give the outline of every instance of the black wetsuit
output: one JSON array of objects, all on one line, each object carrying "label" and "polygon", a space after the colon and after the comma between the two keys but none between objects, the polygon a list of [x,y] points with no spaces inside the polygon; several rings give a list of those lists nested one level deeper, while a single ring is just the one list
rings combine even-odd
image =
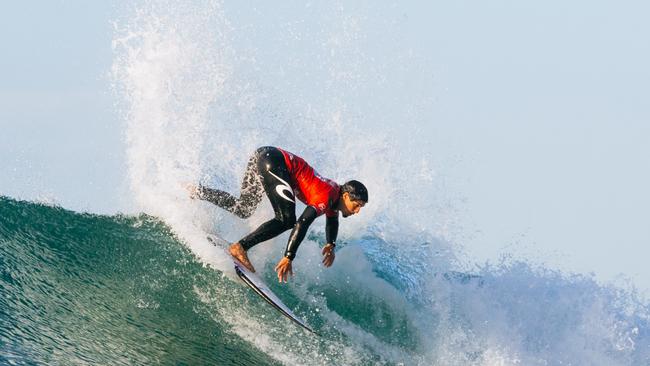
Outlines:
[{"label": "black wetsuit", "polygon": [[[275,214],[274,218],[264,223],[251,233],[238,241],[247,250],[259,243],[277,236],[285,231],[293,228],[284,255],[293,261],[298,247],[304,238],[308,228],[319,214],[316,208],[308,205],[297,221],[295,214],[295,195],[291,186],[292,178],[283,154],[277,147],[260,147],[249,160],[241,185],[240,197],[236,198],[227,192],[202,186],[199,186],[199,198],[206,200],[242,218],[248,218],[254,213],[262,198],[263,189],[272,205]],[[338,228],[338,215],[328,216],[326,226],[326,239],[328,243],[335,244]],[[333,209],[338,202],[330,202],[328,209]]]}]

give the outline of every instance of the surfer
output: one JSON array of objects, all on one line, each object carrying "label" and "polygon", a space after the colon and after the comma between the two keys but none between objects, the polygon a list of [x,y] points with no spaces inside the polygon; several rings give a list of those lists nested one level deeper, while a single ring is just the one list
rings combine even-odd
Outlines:
[{"label": "surfer", "polygon": [[[242,218],[248,218],[254,213],[265,192],[271,203],[275,214],[274,218],[262,224],[256,230],[229,246],[229,253],[251,271],[256,272],[247,255],[247,251],[255,245],[275,237],[288,230],[292,229],[283,257],[275,267],[279,282],[287,281],[288,275],[293,275],[292,264],[299,246],[306,234],[308,228],[317,217],[326,214],[326,245],[322,248],[323,264],[328,268],[334,263],[336,242],[339,224],[338,216],[340,212],[344,218],[356,214],[369,201],[366,187],[359,181],[351,180],[340,186],[335,182],[321,176],[308,164],[301,157],[279,148],[267,146],[258,148],[248,162],[241,186],[239,199],[221,190],[206,187],[202,185],[188,187],[191,197],[208,201]],[[295,209],[295,197],[307,205],[300,217],[296,220]]]}]

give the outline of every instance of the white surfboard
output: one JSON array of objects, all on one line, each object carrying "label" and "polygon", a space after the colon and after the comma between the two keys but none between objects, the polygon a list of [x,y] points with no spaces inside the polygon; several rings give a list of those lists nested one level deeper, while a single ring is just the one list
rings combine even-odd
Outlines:
[{"label": "white surfboard", "polygon": [[[240,262],[236,259],[232,257],[235,271],[240,279],[261,297],[282,314],[303,328],[312,333],[316,334],[306,323],[292,312],[268,287],[255,273],[251,272]],[[215,246],[227,248],[229,244],[227,241],[212,235],[210,235],[206,238]],[[231,255],[227,253],[229,257]]]}]

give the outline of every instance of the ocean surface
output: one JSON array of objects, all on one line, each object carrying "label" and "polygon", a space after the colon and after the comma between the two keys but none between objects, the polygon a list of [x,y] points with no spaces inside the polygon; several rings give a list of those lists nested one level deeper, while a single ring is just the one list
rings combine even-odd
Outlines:
[{"label": "ocean surface", "polygon": [[[433,103],[415,77],[408,86],[390,82],[389,73],[406,73],[423,61],[413,54],[392,53],[403,40],[391,37],[394,21],[375,14],[371,3],[279,4],[259,4],[251,11],[215,1],[140,1],[115,10],[112,69],[107,71],[125,139],[125,176],[131,212],[108,215],[71,211],[58,204],[0,196],[0,365],[504,365],[650,365],[650,305],[630,286],[602,285],[590,275],[568,273],[537,263],[507,257],[497,263],[477,265],[466,260],[455,224],[459,199],[443,173],[450,168],[426,152],[430,141],[417,116]],[[288,233],[252,248],[250,259],[274,292],[320,335],[313,336],[286,319],[240,282],[223,250],[209,243],[205,236],[214,234],[230,242],[239,239],[274,214],[265,200],[251,218],[242,221],[208,203],[189,199],[185,185],[199,183],[237,193],[248,155],[262,145],[278,145],[303,157],[324,176],[339,182],[357,178],[368,186],[370,199],[359,215],[341,220],[336,261],[330,269],[321,265],[320,249],[324,241],[324,219],[315,220],[294,261],[295,276],[286,284],[276,283],[273,268],[282,255]],[[381,46],[367,40],[368,33],[385,35]],[[374,102],[376,95],[391,96],[381,105]]]},{"label": "ocean surface", "polygon": [[[282,364],[323,365],[432,365],[649,365],[650,352],[648,308],[627,291],[598,286],[592,279],[532,268],[522,262],[499,268],[484,268],[473,275],[452,271],[439,274],[423,265],[394,260],[383,254],[391,245],[376,236],[366,236],[342,245],[335,266],[328,271],[319,266],[316,250],[308,251],[297,264],[296,275],[289,284],[277,284],[270,260],[258,268],[273,290],[321,335],[311,335],[286,319],[238,281],[230,269],[221,270],[200,260],[165,222],[151,216],[101,216],[35,203],[17,201],[2,197],[0,205],[0,364],[19,365],[98,365],[170,364],[179,365],[214,364],[223,365]],[[219,256],[222,249],[210,247],[206,239],[205,250]],[[253,259],[261,252],[252,250]]]}]

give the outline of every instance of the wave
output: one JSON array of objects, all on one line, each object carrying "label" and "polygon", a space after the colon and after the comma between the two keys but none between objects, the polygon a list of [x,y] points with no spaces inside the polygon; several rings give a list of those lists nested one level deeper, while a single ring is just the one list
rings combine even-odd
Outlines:
[{"label": "wave", "polygon": [[[552,364],[647,365],[649,358],[649,308],[630,291],[600,286],[588,277],[564,274],[518,262],[496,267],[485,267],[472,274],[457,272],[443,273],[387,259],[383,249],[391,244],[370,235],[342,245],[334,270],[324,270],[315,263],[318,259],[316,244],[306,243],[305,261],[297,263],[297,280],[285,286],[274,282],[271,262],[259,268],[271,287],[323,336],[314,338],[287,321],[229,274],[205,265],[165,223],[151,216],[103,216],[75,213],[61,208],[0,198],[0,235],[1,293],[0,362],[28,363],[123,364],[177,363],[200,364],[366,364],[533,365]],[[307,240],[320,239],[318,232]]]},{"label": "wave", "polygon": [[[387,84],[385,75],[402,71],[400,55],[383,60],[365,43],[366,29],[380,29],[388,45],[400,40],[390,36],[390,21],[375,16],[375,6],[352,10],[338,2],[312,4],[298,17],[274,13],[277,4],[260,6],[259,14],[273,13],[280,19],[264,23],[235,7],[212,1],[140,1],[124,9],[114,23],[112,79],[125,129],[128,180],[136,210],[147,214],[106,216],[73,212],[53,206],[0,197],[0,363],[29,364],[161,364],[432,365],[650,365],[649,306],[634,290],[599,284],[590,276],[566,273],[523,261],[507,260],[497,264],[468,267],[458,247],[449,240],[455,218],[455,203],[440,166],[426,151],[427,137],[420,133],[418,112],[430,100],[406,91],[422,87]],[[249,153],[263,145],[278,145],[303,156],[325,176],[341,182],[356,177],[368,186],[371,200],[360,215],[342,221],[336,262],[330,270],[320,266],[319,246],[324,238],[322,220],[315,222],[295,261],[296,278],[285,286],[274,282],[273,266],[281,254],[286,235],[252,248],[251,259],[272,289],[322,336],[313,338],[289,322],[246,288],[233,276],[230,259],[205,239],[210,232],[232,242],[273,215],[264,203],[250,219],[242,221],[206,203],[189,200],[184,184],[200,182],[236,193]],[[376,106],[368,96],[382,90],[396,99]],[[395,130],[409,130],[408,141],[398,139]]]}]

